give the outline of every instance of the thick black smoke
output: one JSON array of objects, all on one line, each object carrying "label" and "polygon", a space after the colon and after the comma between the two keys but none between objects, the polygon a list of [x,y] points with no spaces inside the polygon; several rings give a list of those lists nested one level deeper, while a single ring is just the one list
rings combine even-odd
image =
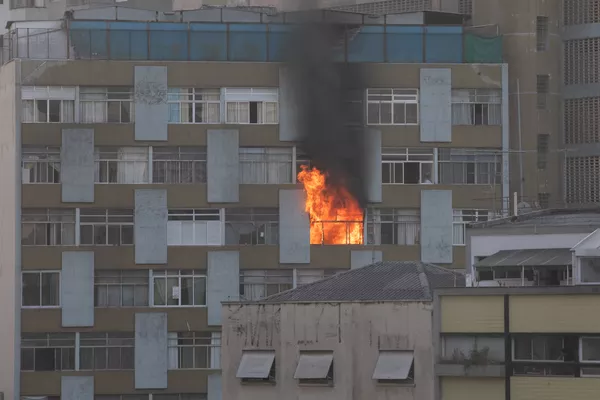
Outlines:
[{"label": "thick black smoke", "polygon": [[328,184],[337,187],[344,186],[355,198],[363,208],[367,203],[364,170],[364,143],[365,133],[362,125],[349,127],[349,121],[363,120],[362,93],[357,98],[361,103],[352,107],[349,102],[355,93],[364,88],[361,70],[357,65],[335,62],[333,58],[335,51],[343,52],[343,41],[346,34],[346,26],[321,23],[307,23],[302,25],[298,25],[290,36],[288,44],[288,72],[296,106],[297,128],[302,138],[301,147],[316,168],[329,174]]}]

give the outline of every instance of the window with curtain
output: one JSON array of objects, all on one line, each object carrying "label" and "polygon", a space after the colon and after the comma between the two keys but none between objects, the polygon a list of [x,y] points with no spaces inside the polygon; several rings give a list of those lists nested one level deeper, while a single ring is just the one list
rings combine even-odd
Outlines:
[{"label": "window with curtain", "polygon": [[264,298],[293,288],[293,270],[245,270],[240,273],[240,298],[247,301],[253,301],[260,300]]},{"label": "window with curtain", "polygon": [[293,155],[292,148],[273,148],[251,147],[240,147],[239,152],[240,184],[279,184],[292,183],[292,173]]},{"label": "window with curtain", "polygon": [[453,245],[461,246],[466,244],[466,226],[471,223],[488,221],[493,218],[493,213],[487,210],[463,210],[457,209],[453,211]]},{"label": "window with curtain", "polygon": [[97,147],[95,150],[95,183],[137,184],[148,183],[149,151],[149,147]]},{"label": "window with curtain", "polygon": [[382,184],[432,184],[434,180],[433,176],[434,148],[382,148]]},{"label": "window with curtain", "polygon": [[22,123],[74,123],[74,112],[76,93],[76,88],[72,87],[55,87],[51,86],[45,87],[29,87],[25,86],[21,88],[22,108]]},{"label": "window with curtain", "polygon": [[279,242],[279,210],[276,208],[227,208],[225,211],[225,245],[277,245]]},{"label": "window with curtain", "polygon": [[415,125],[419,123],[419,89],[367,89],[367,125]]},{"label": "window with curtain", "polygon": [[483,184],[490,185],[502,183],[502,154],[500,150],[488,149],[460,149],[440,148],[438,151],[438,179],[440,184]]},{"label": "window with curtain", "polygon": [[367,209],[367,244],[374,245],[390,244],[399,245],[416,245],[420,243],[420,214],[419,210],[405,209],[391,209],[384,208],[380,209]]},{"label": "window with curtain", "polygon": [[21,371],[71,371],[75,370],[75,356],[76,342],[75,333],[22,333],[21,338]]},{"label": "window with curtain", "polygon": [[220,89],[177,88],[168,88],[169,123],[197,123],[216,124],[220,123],[220,117],[221,98]]},{"label": "window with curtain", "polygon": [[134,333],[125,332],[113,333],[81,332],[79,343],[79,370],[133,370],[135,361],[134,356]]},{"label": "window with curtain", "polygon": [[75,245],[75,209],[23,209],[21,215],[21,232],[22,236],[21,241],[22,245],[27,246],[62,246]]},{"label": "window with curtain", "polygon": [[207,158],[206,147],[197,146],[175,147],[170,147],[156,146],[152,148],[152,177],[153,183],[170,184],[183,184],[206,183],[207,175]]},{"label": "window with curtain", "polygon": [[261,89],[257,88],[225,88],[224,90],[226,113],[226,123],[231,124],[278,124],[278,89],[273,89],[265,88]]},{"label": "window with curtain", "polygon": [[60,272],[56,271],[47,271],[31,272],[27,271],[22,273],[22,307],[56,307],[60,305]]},{"label": "window with curtain", "polygon": [[183,307],[206,306],[206,276],[205,272],[197,270],[156,270],[152,272],[153,296],[153,305],[156,307]]},{"label": "window with curtain", "polygon": [[130,123],[134,122],[134,118],[133,113],[134,109],[133,90],[129,87],[81,87],[79,97],[80,123]]},{"label": "window with curtain", "polygon": [[82,208],[80,214],[80,222],[79,226],[80,232],[80,245],[105,246],[125,246],[134,244],[134,210],[120,209],[90,209]]},{"label": "window with curtain", "polygon": [[213,347],[212,332],[168,332],[168,370],[187,369],[211,369],[214,363],[211,357],[215,355],[212,349]]},{"label": "window with curtain", "polygon": [[37,147],[24,145],[22,148],[22,183],[60,183],[60,168],[61,162],[60,147],[49,146],[47,147]]},{"label": "window with curtain", "polygon": [[173,209],[168,211],[167,234],[167,244],[170,246],[218,246],[222,245],[222,225],[220,209]]},{"label": "window with curtain", "polygon": [[453,125],[491,125],[498,126],[502,124],[502,92],[498,89],[454,89],[452,92],[452,119]]},{"label": "window with curtain", "polygon": [[94,289],[95,307],[103,308],[110,307],[144,307],[148,306],[149,290],[149,270],[96,270],[94,280]]}]

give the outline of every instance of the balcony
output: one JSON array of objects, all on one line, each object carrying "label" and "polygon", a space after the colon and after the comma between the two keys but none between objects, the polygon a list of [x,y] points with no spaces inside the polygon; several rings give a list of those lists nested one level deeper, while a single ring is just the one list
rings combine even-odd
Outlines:
[{"label": "balcony", "polygon": [[45,0],[11,0],[10,3],[10,8],[11,10],[15,9],[26,8],[44,8],[45,6]]},{"label": "balcony", "polygon": [[504,352],[504,338],[500,336],[483,336],[479,335],[467,336],[461,335],[459,336],[450,335],[442,337],[442,355],[435,366],[435,375],[440,376],[469,377],[505,377]]}]

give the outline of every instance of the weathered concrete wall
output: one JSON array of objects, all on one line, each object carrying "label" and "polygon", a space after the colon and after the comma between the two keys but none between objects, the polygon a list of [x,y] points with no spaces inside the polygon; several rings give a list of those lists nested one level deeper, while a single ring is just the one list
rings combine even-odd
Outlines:
[{"label": "weathered concrete wall", "polygon": [[[223,398],[230,400],[326,399],[331,400],[384,400],[393,399],[431,400],[434,394],[432,332],[432,305],[422,303],[391,303],[343,303],[339,304],[329,303],[263,305],[223,305],[222,370]],[[385,350],[414,350],[415,386],[380,386],[372,378],[380,349]],[[313,387],[299,386],[294,376],[300,350],[330,350],[334,352],[334,387]],[[274,349],[276,354],[277,385],[242,385],[236,375],[243,349]]]}]

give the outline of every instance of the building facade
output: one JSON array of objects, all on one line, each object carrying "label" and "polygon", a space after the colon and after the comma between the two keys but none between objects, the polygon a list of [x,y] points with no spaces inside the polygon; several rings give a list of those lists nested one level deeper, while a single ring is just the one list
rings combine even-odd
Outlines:
[{"label": "building facade", "polygon": [[599,304],[598,286],[580,286],[576,287],[536,288],[480,288],[444,289],[436,291],[434,305],[434,331],[436,347],[436,399],[453,400],[482,397],[492,400],[570,399],[579,400],[588,400],[596,397],[600,388],[599,369],[600,329],[595,318],[591,318]]},{"label": "building facade", "polygon": [[507,69],[498,54],[481,56],[471,45],[478,38],[463,31],[461,26],[418,26],[371,24],[345,44],[340,57],[351,62],[363,62],[368,74],[368,88],[358,88],[357,117],[371,128],[370,171],[374,195],[365,215],[363,246],[309,244],[310,223],[304,209],[303,188],[295,182],[300,165],[311,165],[283,115],[294,107],[285,93],[288,86],[279,52],[286,23],[261,14],[227,10],[208,10],[177,14],[179,18],[194,22],[165,22],[173,16],[130,9],[112,8],[76,11],[71,20],[12,24],[8,38],[10,59],[0,70],[2,196],[1,263],[4,322],[1,327],[3,354],[15,363],[0,363],[1,392],[10,400],[23,396],[60,396],[64,399],[91,400],[93,396],[138,395],[145,399],[220,398],[219,356],[221,301],[241,299],[253,300],[374,261],[419,259],[458,268],[464,264],[464,227],[468,221],[487,219],[504,208],[502,195],[507,189],[507,90]]}]

